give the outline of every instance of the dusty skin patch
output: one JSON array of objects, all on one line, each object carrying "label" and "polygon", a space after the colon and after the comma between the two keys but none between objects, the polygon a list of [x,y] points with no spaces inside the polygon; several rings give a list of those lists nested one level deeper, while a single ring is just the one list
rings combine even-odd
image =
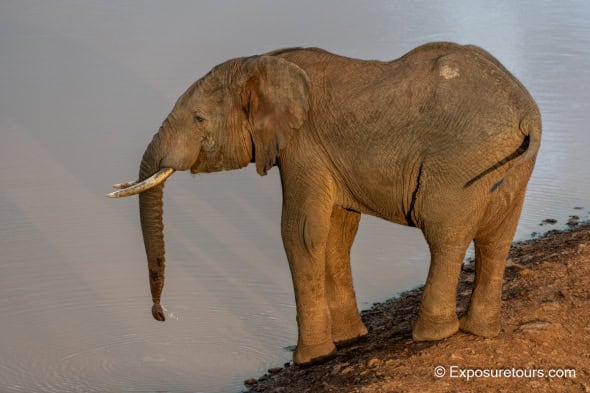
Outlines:
[{"label": "dusty skin patch", "polygon": [[[590,392],[590,222],[585,222],[565,232],[551,231],[541,237],[513,245],[507,265],[503,290],[502,329],[498,337],[488,339],[463,333],[459,333],[447,339],[431,343],[416,343],[411,338],[411,327],[416,317],[422,292],[422,288],[403,293],[400,297],[373,306],[370,310],[362,312],[362,317],[369,330],[369,336],[362,341],[339,350],[336,358],[325,363],[307,368],[300,368],[287,363],[283,369],[277,368],[257,380],[252,378],[249,392],[338,392],[346,393],[481,392]],[[474,282],[474,270],[472,265],[465,265],[458,290],[457,307],[459,316],[465,312]],[[510,373],[530,375],[528,377],[470,378],[460,377],[460,370],[506,370]],[[552,370],[556,372],[569,372],[567,376],[549,378],[547,374]],[[437,365],[444,369],[445,375],[440,377],[434,376]],[[538,376],[541,369],[545,375]]]},{"label": "dusty skin patch", "polygon": [[440,72],[440,76],[448,80],[448,79],[452,79],[456,78],[460,76],[459,69],[448,65],[443,65],[441,68]]}]

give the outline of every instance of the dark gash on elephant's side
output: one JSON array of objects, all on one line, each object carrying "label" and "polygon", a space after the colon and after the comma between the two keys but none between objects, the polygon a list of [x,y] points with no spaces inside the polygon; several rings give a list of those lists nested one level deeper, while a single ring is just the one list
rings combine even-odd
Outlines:
[{"label": "dark gash on elephant's side", "polygon": [[[350,269],[350,251],[362,214],[371,214],[399,224],[420,227],[430,248],[431,262],[418,319],[413,328],[414,340],[440,340],[460,330],[487,337],[497,335],[500,328],[501,286],[506,257],[514,234],[541,139],[541,116],[530,93],[492,56],[478,47],[433,42],[417,48],[392,62],[358,60],[335,55],[317,48],[293,48],[224,62],[195,83],[181,96],[147,148],[141,163],[138,181],[115,185],[120,189],[109,196],[125,196],[139,193],[141,222],[148,263],[154,318],[163,322],[165,318],[160,302],[165,266],[162,213],[163,181],[175,171],[208,172],[241,168],[253,161],[259,174],[264,176],[274,165],[279,167],[283,192],[282,237],[294,283],[299,337],[293,360],[298,364],[307,364],[334,355],[337,344],[347,343],[367,334],[358,312]],[[466,248],[473,239],[476,248],[476,282],[467,313],[459,321],[455,307],[456,288]]]}]

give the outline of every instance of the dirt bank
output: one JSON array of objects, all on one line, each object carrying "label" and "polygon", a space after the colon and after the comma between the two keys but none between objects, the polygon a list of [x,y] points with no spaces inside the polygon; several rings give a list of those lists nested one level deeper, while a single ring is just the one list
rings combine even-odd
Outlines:
[{"label": "dirt bank", "polygon": [[[432,343],[414,343],[411,338],[411,327],[418,311],[422,288],[403,293],[400,297],[374,306],[361,314],[369,330],[369,336],[361,342],[339,350],[336,358],[325,363],[307,368],[292,366],[274,369],[257,381],[251,380],[248,392],[363,392],[367,393],[396,392],[590,392],[590,223],[586,222],[564,232],[551,231],[540,238],[513,244],[505,275],[502,318],[503,327],[499,336],[492,340],[461,333],[441,341]],[[458,292],[458,313],[463,313],[467,306],[474,278],[473,266],[465,264]]]}]

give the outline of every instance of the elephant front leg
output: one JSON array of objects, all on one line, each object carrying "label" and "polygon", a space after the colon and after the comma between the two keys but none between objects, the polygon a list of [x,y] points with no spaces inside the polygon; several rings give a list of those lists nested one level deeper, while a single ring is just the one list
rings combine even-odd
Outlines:
[{"label": "elephant front leg", "polygon": [[365,336],[368,332],[359,315],[352,278],[350,260],[350,251],[359,226],[360,214],[355,212],[348,211],[339,207],[335,207],[332,211],[330,229],[326,249],[326,294],[331,315],[332,331],[332,337],[335,344],[342,345],[353,342],[359,338]]},{"label": "elephant front leg", "polygon": [[311,364],[333,356],[336,350],[332,337],[331,318],[328,303],[326,297],[326,245],[330,224],[331,204],[324,199],[320,200],[316,199],[297,200],[286,197],[284,201],[282,223],[282,236],[290,267],[294,287],[297,313],[298,333],[298,342],[293,358],[294,362],[299,365]]}]

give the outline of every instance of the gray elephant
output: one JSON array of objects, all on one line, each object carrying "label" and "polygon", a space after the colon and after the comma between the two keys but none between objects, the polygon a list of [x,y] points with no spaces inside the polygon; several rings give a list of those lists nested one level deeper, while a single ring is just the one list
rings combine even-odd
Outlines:
[{"label": "gray elephant", "polygon": [[[541,118],[536,104],[525,88],[494,57],[478,47],[434,42],[419,47],[391,62],[360,60],[339,56],[317,48],[292,48],[228,61],[215,67],[183,93],[147,148],[141,162],[138,181],[118,184],[111,197],[139,194],[141,223],[148,262],[154,319],[165,320],[160,302],[165,266],[162,214],[163,181],[175,171],[208,172],[243,168],[253,161],[260,176],[277,165],[281,177],[283,197],[281,232],[293,280],[297,313],[298,341],[294,356],[295,364],[308,364],[334,355],[337,345],[347,343],[368,334],[357,309],[350,268],[350,250],[356,234],[361,214],[370,214],[398,224],[421,228],[431,252],[431,261],[418,318],[413,327],[414,340],[440,340],[461,330],[485,337],[497,335],[500,328],[501,289],[506,257],[514,235],[541,138]],[[459,322],[456,311],[456,289],[464,255],[472,239],[476,248],[476,281],[469,308]]]}]

